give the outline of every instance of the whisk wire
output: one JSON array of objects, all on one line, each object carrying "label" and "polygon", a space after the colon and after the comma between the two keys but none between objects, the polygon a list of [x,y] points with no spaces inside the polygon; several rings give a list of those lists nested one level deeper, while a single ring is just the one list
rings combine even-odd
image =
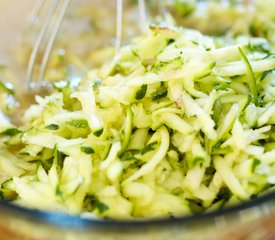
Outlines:
[{"label": "whisk wire", "polygon": [[141,32],[144,32],[145,31],[147,26],[146,11],[145,1],[143,0],[139,0],[138,3],[139,14],[140,24],[139,24]]},{"label": "whisk wire", "polygon": [[[116,14],[116,35],[115,48],[116,52],[118,52],[122,44],[122,40],[123,22],[123,0],[117,0],[116,3]],[[138,5],[139,23],[139,27],[141,32],[143,32],[145,31],[147,27],[146,10],[145,0],[138,0]]]},{"label": "whisk wire", "polygon": [[123,19],[123,0],[117,0],[117,6],[116,12],[117,10],[116,19],[116,37],[115,48],[116,52],[118,52],[121,46],[122,39],[122,35]]},{"label": "whisk wire", "polygon": [[[48,8],[45,18],[34,44],[30,57],[27,69],[26,79],[27,83],[28,89],[38,89],[43,86],[47,86],[47,81],[45,81],[45,74],[51,52],[63,20],[67,11],[67,9],[71,0],[50,0],[50,5],[46,4],[46,0],[37,0],[31,12],[29,19],[28,19],[30,26],[32,26],[39,21],[40,21],[39,16],[44,9],[46,5]],[[121,47],[122,43],[123,23],[123,10],[124,0],[116,0],[116,34],[115,49],[117,53]],[[146,5],[145,0],[138,0],[139,27],[141,32],[145,31],[147,26],[146,11]],[[43,54],[42,59],[40,63],[37,59],[40,52]],[[38,78],[35,78],[36,68],[39,65]],[[45,46],[45,48],[41,47]]]},{"label": "whisk wire", "polygon": [[40,12],[44,5],[45,1],[43,0],[36,0],[36,1],[29,16],[27,21],[30,26],[34,25],[38,19],[38,16]]},{"label": "whisk wire", "polygon": [[[35,41],[34,46],[31,53],[27,70],[26,78],[28,89],[33,89],[40,86],[43,81],[44,76],[47,65],[52,48],[66,11],[69,4],[70,0],[66,0],[62,1],[58,0],[52,0],[41,28]],[[48,42],[46,46],[40,67],[38,81],[34,81],[34,70],[39,51],[42,46],[42,43],[47,39]],[[43,7],[45,0],[37,0],[37,5],[33,8],[35,8],[32,12],[32,19],[37,19],[37,17]],[[50,29],[50,35],[51,36],[47,37],[48,30],[50,27],[53,20],[56,15],[57,15],[56,19],[53,25],[52,29]],[[63,3],[60,8],[60,2]]]},{"label": "whisk wire", "polygon": [[29,90],[30,89],[35,88],[35,84],[36,85],[33,79],[33,74],[36,58],[37,58],[40,47],[45,36],[48,28],[50,24],[52,18],[55,12],[58,5],[58,0],[53,0],[45,19],[34,45],[30,58],[27,70],[27,75],[26,77]]},{"label": "whisk wire", "polygon": [[39,75],[39,80],[37,80],[41,83],[43,82],[45,73],[50,55],[52,49],[59,30],[62,22],[66,13],[70,0],[64,0],[64,1],[61,7],[60,13],[55,23],[54,24],[53,29],[49,38],[48,44],[47,44],[43,58],[41,64]]}]

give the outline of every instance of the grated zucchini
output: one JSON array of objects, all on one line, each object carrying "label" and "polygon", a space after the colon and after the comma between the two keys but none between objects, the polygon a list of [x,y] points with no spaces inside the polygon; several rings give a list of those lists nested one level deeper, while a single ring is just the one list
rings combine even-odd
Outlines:
[{"label": "grated zucchini", "polygon": [[102,218],[143,218],[168,217],[213,210],[240,201],[245,201],[268,190],[268,186],[274,185],[275,169],[274,151],[275,141],[275,90],[275,59],[267,45],[263,48],[259,39],[244,37],[242,42],[237,38],[212,38],[190,29],[154,25],[146,32],[121,49],[113,59],[98,69],[92,69],[77,85],[56,83],[54,92],[46,97],[36,97],[36,103],[25,112],[23,124],[15,127],[7,117],[0,112],[0,169],[1,197],[27,207],[85,215]]}]

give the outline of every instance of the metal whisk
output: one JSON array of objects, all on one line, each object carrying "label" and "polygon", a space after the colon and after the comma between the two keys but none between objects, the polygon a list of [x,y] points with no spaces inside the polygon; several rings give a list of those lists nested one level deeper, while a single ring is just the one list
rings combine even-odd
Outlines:
[{"label": "metal whisk", "polygon": [[[46,16],[40,29],[34,44],[30,57],[28,65],[27,70],[26,80],[28,85],[28,89],[38,89],[38,90],[42,87],[46,87],[50,84],[44,79],[47,66],[52,49],[63,20],[67,11],[69,4],[71,0],[51,0],[50,4],[46,4],[47,0],[36,0],[36,4],[35,4],[29,17],[29,23],[32,27],[37,21],[41,21],[40,17],[42,10],[46,10]],[[116,0],[116,28],[115,45],[116,53],[120,49],[122,41],[123,25],[123,10],[124,0]],[[146,27],[146,11],[145,0],[138,0],[139,20],[139,26],[141,31],[144,31]],[[39,66],[38,77],[39,78],[35,78],[34,69],[35,71],[35,66]],[[42,53],[42,59],[40,63],[39,61],[38,55]]]},{"label": "metal whisk", "polygon": [[[27,70],[27,74],[26,78],[29,90],[37,87],[37,82],[41,86],[46,85],[44,81],[44,77],[47,65],[52,48],[63,19],[67,10],[70,0],[62,0],[64,1],[56,0],[52,0],[47,12],[46,17],[43,23],[36,40],[31,54]],[[33,9],[29,18],[30,24],[34,24],[43,8],[45,4],[45,0],[37,0],[37,1]],[[38,80],[35,81],[33,77],[34,67],[36,63],[39,51],[44,41],[47,41],[46,48],[45,48],[42,60],[40,64],[39,63],[40,67]]]}]

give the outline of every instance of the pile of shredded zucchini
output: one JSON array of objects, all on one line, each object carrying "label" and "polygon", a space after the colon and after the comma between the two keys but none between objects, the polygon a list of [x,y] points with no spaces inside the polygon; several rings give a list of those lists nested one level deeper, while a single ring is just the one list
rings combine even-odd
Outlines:
[{"label": "pile of shredded zucchini", "polygon": [[73,214],[81,214],[86,217],[104,217],[118,219],[168,217],[208,211],[244,201],[274,189],[275,177],[275,58],[266,39],[240,37],[235,39],[211,38],[193,30],[160,26],[151,26],[149,31],[121,49],[119,53],[107,64],[101,68],[89,71],[85,79],[69,78],[54,85],[55,90],[51,95],[44,97],[36,96],[36,103],[25,112],[22,125],[17,127],[0,119],[1,142],[0,149],[0,177],[2,198],[27,207],[53,211],[61,211]]}]

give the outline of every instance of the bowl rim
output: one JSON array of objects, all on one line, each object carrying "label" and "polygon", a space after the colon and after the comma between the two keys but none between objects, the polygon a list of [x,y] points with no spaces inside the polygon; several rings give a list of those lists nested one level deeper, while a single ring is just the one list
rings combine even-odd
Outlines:
[{"label": "bowl rim", "polygon": [[187,215],[179,217],[168,218],[135,220],[131,219],[130,220],[96,219],[87,218],[80,215],[71,215],[59,212],[52,212],[34,209],[31,209],[20,206],[4,200],[0,201],[0,211],[12,214],[18,218],[22,218],[26,220],[68,229],[96,229],[100,228],[111,229],[122,229],[140,228],[158,226],[184,225],[200,223],[206,221],[210,224],[220,217],[228,217],[239,214],[243,211],[255,207],[266,207],[265,204],[275,203],[275,191],[254,199],[224,208],[200,214]]}]

